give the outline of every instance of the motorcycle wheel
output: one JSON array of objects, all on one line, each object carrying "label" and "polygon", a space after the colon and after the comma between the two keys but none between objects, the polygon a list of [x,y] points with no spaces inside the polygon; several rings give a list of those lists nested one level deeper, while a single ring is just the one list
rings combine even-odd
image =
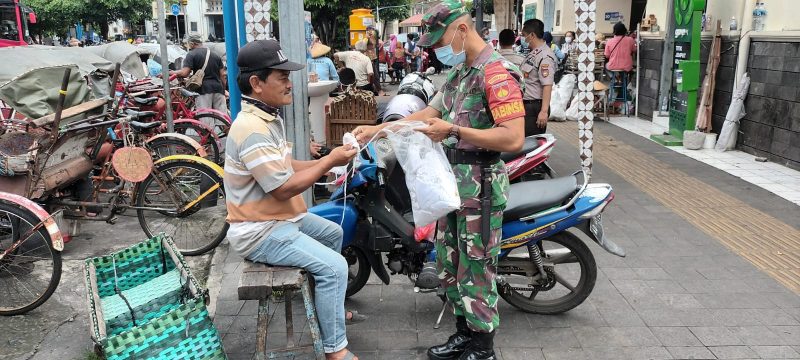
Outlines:
[{"label": "motorcycle wheel", "polygon": [[355,294],[363,288],[369,279],[371,268],[367,258],[363,251],[353,246],[349,246],[342,251],[342,254],[348,262],[348,280],[346,293],[346,297],[349,297]]},{"label": "motorcycle wheel", "polygon": [[[519,273],[498,273],[505,278],[503,283],[498,282],[498,290],[501,297],[513,306],[523,311],[538,314],[559,314],[572,309],[581,304],[589,295],[592,291],[596,282],[597,272],[596,262],[590,250],[584,242],[571,233],[565,231],[543,240],[538,245],[542,254],[542,258],[546,272],[550,272],[551,282],[544,286],[553,286],[543,291],[522,290],[518,288],[529,288],[529,278]],[[499,271],[503,271],[503,263],[508,264],[515,260],[531,262],[527,247],[523,246],[516,249],[500,260]],[[532,264],[535,273],[538,273],[535,264]]]}]

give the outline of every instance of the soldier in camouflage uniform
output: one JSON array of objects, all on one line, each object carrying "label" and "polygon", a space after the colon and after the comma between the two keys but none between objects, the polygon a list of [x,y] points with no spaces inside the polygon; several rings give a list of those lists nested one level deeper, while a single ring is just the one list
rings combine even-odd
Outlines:
[{"label": "soldier in camouflage uniform", "polygon": [[[457,0],[445,0],[424,15],[423,22],[428,29],[417,44],[422,47],[433,47],[439,60],[454,67],[447,77],[446,83],[427,108],[409,116],[406,120],[425,120],[430,126],[419,130],[435,141],[442,141],[456,178],[463,207],[438,223],[444,235],[436,244],[438,269],[443,289],[455,309],[457,333],[450,337],[447,343],[430,348],[427,355],[432,359],[495,359],[493,348],[494,333],[499,324],[497,308],[498,293],[495,282],[497,261],[500,245],[503,213],[507,200],[509,183],[504,164],[499,158],[499,152],[520,151],[524,141],[524,109],[520,82],[521,76],[519,69],[483,42],[463,4]],[[360,127],[353,132],[362,143],[373,137],[382,126]]]}]

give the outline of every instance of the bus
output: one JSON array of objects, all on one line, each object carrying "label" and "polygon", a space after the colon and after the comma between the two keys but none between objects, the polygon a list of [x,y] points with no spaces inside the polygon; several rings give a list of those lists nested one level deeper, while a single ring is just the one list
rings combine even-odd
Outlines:
[{"label": "bus", "polygon": [[27,45],[30,41],[28,25],[36,22],[36,16],[32,9],[22,4],[21,0],[0,0],[0,47],[19,46]]}]

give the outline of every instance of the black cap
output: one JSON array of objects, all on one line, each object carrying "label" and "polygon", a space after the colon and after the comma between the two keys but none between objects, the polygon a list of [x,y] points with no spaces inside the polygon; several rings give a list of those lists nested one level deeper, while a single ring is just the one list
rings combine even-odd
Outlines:
[{"label": "black cap", "polygon": [[289,61],[281,49],[280,43],[274,40],[257,40],[247,44],[239,50],[237,62],[241,72],[248,72],[270,68],[281,70],[294,71],[303,69],[305,65]]}]

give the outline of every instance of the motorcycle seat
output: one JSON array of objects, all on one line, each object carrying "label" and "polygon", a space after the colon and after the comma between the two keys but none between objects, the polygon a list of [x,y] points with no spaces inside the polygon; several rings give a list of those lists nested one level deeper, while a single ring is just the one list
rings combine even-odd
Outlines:
[{"label": "motorcycle seat", "polygon": [[147,97],[149,98],[134,97],[133,99],[135,103],[142,106],[146,106],[153,105],[158,101],[158,97]]},{"label": "motorcycle seat", "polygon": [[505,152],[501,153],[500,158],[505,162],[509,162],[518,158],[529,152],[533,151],[539,147],[539,140],[535,137],[531,136],[525,138],[524,144],[521,150],[517,152]]},{"label": "motorcycle seat", "polygon": [[180,91],[182,96],[187,97],[195,97],[200,96],[200,94],[196,92],[193,92],[183,88],[181,88]]},{"label": "motorcycle seat", "polygon": [[150,122],[146,123],[137,121],[130,121],[129,124],[134,132],[139,132],[139,133],[154,129],[162,125],[158,122]]},{"label": "motorcycle seat", "polygon": [[131,120],[138,120],[150,118],[154,117],[157,113],[154,111],[139,111],[132,109],[125,109],[125,114],[132,117],[133,119]]},{"label": "motorcycle seat", "polygon": [[578,187],[577,180],[575,176],[568,176],[560,178],[517,183],[510,186],[508,200],[504,214],[504,221],[513,221],[518,219],[562,204],[566,201],[574,194]]}]

